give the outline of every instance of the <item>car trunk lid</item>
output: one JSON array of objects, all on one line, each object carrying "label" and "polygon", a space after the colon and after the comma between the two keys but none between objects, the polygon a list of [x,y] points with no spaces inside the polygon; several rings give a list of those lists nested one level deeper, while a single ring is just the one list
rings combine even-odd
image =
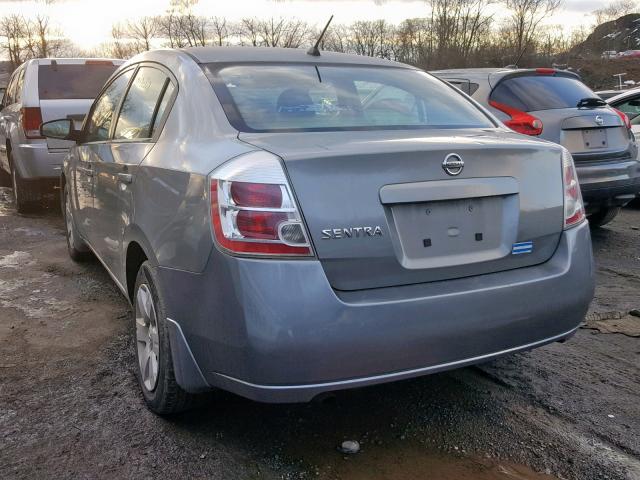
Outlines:
[{"label": "car trunk lid", "polygon": [[631,146],[629,132],[620,116],[608,106],[600,108],[571,108],[535,111],[530,113],[541,120],[545,126],[541,137],[545,139],[562,145],[570,151],[578,164],[582,161],[595,161],[599,159],[610,159],[627,152]]},{"label": "car trunk lid", "polygon": [[[41,59],[38,68],[38,98],[43,122],[65,118],[73,120],[76,128],[80,128],[85,117],[93,101],[107,80],[118,67],[121,61],[102,59]],[[48,138],[47,143],[49,149],[69,149],[73,143],[68,141]]]},{"label": "car trunk lid", "polygon": [[[554,253],[563,225],[563,202],[560,154],[556,147],[535,141],[524,141],[517,135],[467,129],[463,130],[316,132],[294,133],[240,133],[240,139],[278,155],[282,158],[299,203],[318,257],[332,286],[340,291],[394,286],[478,275],[527,266],[546,261]],[[446,174],[442,162],[453,152],[464,161],[464,169],[456,177]]]},{"label": "car trunk lid", "polygon": [[[80,129],[93,100],[89,99],[66,99],[64,100],[41,100],[40,105],[41,113],[43,122],[64,118],[72,120],[76,129]],[[73,144],[73,142],[59,139],[47,138],[47,145],[49,149],[69,149]]]}]

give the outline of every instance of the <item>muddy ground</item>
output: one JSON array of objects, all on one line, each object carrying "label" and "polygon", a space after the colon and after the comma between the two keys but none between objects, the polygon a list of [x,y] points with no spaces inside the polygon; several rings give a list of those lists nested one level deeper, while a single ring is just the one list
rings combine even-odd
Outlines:
[{"label": "muddy ground", "polygon": [[[479,366],[398,383],[338,393],[334,398],[305,405],[263,405],[223,393],[210,396],[201,409],[164,420],[146,410],[136,384],[128,305],[98,262],[76,265],[67,256],[61,217],[55,212],[19,217],[12,206],[10,189],[0,189],[0,479],[76,478],[353,479],[640,479],[640,340],[637,336],[640,319],[626,314],[640,304],[640,210],[627,209],[612,225],[593,234],[598,286],[588,323],[568,343],[551,345]],[[345,439],[358,440],[362,447],[358,454],[346,457],[335,449]]]}]

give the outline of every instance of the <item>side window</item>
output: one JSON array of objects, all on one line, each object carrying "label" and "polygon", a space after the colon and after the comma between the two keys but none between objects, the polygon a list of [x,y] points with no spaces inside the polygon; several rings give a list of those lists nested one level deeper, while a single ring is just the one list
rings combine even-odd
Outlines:
[{"label": "side window", "polygon": [[127,86],[134,70],[130,70],[117,77],[94,103],[91,113],[85,128],[84,142],[90,142],[105,141],[109,139],[109,134],[115,110],[125,92]]},{"label": "side window", "polygon": [[624,102],[616,106],[617,109],[627,114],[632,117],[634,117],[640,114],[640,98],[634,98],[636,99],[631,99]]},{"label": "side window", "polygon": [[21,101],[22,97],[22,92],[24,84],[24,80],[25,72],[26,68],[23,68],[20,73],[17,79],[14,91],[14,103],[17,103]]},{"label": "side window", "polygon": [[6,106],[11,105],[16,102],[14,101],[15,97],[14,90],[15,92],[15,87],[19,73],[17,72],[12,75],[12,76],[8,85],[7,89],[5,93],[5,99],[3,103]]},{"label": "side window", "polygon": [[165,90],[155,116],[150,136],[153,137],[162,119],[173,96],[175,89],[174,83],[168,82]]},{"label": "side window", "polygon": [[465,93],[471,96],[478,90],[480,84],[470,82],[469,80],[463,79],[446,79],[445,77],[444,81],[445,80],[451,84]]},{"label": "side window", "polygon": [[154,121],[158,114],[164,100],[163,96],[170,82],[166,74],[155,68],[142,66],[138,71],[122,104],[114,134],[114,140],[125,140],[148,139],[152,137]]}]

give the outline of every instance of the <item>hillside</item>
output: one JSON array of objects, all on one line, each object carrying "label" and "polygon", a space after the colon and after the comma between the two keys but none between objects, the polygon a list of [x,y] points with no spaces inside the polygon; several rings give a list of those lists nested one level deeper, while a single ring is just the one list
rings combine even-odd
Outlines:
[{"label": "hillside", "polygon": [[604,23],[596,27],[586,40],[572,49],[571,54],[587,56],[596,55],[600,56],[605,51],[610,51],[614,50],[619,52],[627,50],[640,49],[640,13],[635,13],[621,17],[616,20]]}]

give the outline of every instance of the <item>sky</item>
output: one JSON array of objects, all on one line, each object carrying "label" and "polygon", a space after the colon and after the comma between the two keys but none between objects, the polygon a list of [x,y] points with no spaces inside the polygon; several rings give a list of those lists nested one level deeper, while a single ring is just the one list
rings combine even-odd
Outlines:
[{"label": "sky", "polygon": [[[405,19],[425,16],[428,10],[423,0],[221,0],[202,0],[193,8],[199,14],[224,17],[234,21],[247,16],[296,18],[319,26],[325,23],[331,13],[335,15],[334,22],[347,24],[357,20],[374,20],[382,18],[393,23],[398,23]],[[115,23],[148,15],[155,15],[164,12],[169,4],[169,0],[61,0],[53,1],[17,0],[0,0],[0,16],[10,13],[21,13],[28,17],[44,11],[72,41],[84,49],[91,49],[110,39],[111,26]],[[583,24],[591,26],[593,19],[589,14],[594,10],[607,5],[615,0],[565,0],[562,8],[548,23],[561,25],[570,30]],[[503,10],[496,10],[496,16],[504,15]]]}]

